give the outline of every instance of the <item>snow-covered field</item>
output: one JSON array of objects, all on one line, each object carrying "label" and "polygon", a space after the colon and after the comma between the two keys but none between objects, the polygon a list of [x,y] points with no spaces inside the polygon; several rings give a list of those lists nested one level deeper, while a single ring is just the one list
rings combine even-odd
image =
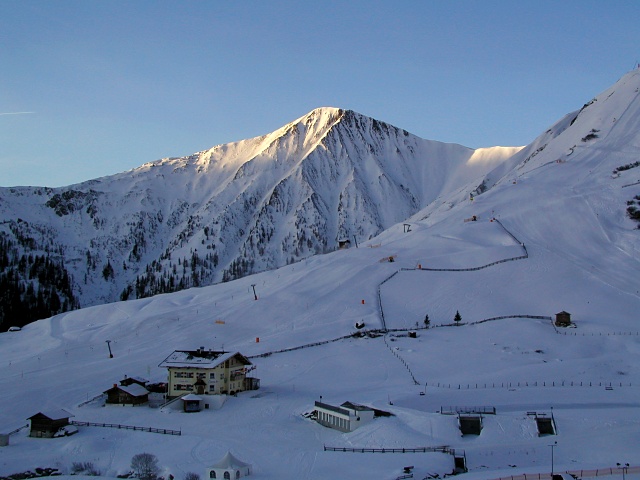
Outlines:
[{"label": "snow-covered field", "polygon": [[[638,181],[637,168],[612,179],[611,170],[640,156],[637,91],[640,76],[631,72],[615,88],[626,96],[606,92],[569,127],[566,119],[517,156],[508,172],[493,173],[493,188],[470,201],[467,190],[438,201],[410,220],[410,233],[400,223],[365,244],[225,284],[140,300],[83,309],[29,325],[21,332],[0,333],[1,433],[23,425],[28,417],[42,410],[67,408],[78,421],[103,422],[181,430],[181,436],[82,426],[76,436],[48,440],[29,438],[25,429],[10,437],[10,446],[0,448],[0,476],[44,466],[68,472],[72,462],[92,462],[107,477],[127,472],[134,453],[155,453],[166,475],[182,478],[187,471],[201,474],[228,451],[252,465],[256,479],[395,479],[411,464],[415,479],[453,471],[453,456],[441,453],[356,453],[324,451],[324,447],[410,448],[446,445],[466,455],[470,479],[488,479],[528,473],[550,473],[553,450],[555,471],[609,468],[619,463],[640,464],[640,355],[638,229],[624,214],[627,200],[640,193],[640,186],[621,187]],[[81,405],[127,375],[163,381],[167,373],[157,365],[175,349],[207,348],[235,350],[249,356],[349,335],[358,321],[368,329],[383,328],[382,312],[387,329],[416,329],[428,313],[432,328],[417,330],[417,339],[400,330],[372,338],[351,338],[265,357],[252,357],[262,388],[227,398],[219,409],[188,414],[169,407],[161,409],[104,406],[100,400]],[[352,401],[392,412],[392,417],[378,418],[350,434],[328,429],[304,417],[319,399],[330,404]],[[491,406],[497,414],[485,416],[481,435],[461,437],[456,416],[440,414],[441,407]],[[531,411],[555,416],[558,435],[538,437]],[[555,328],[549,319],[521,316],[551,317],[563,310],[570,312],[577,328]],[[426,271],[478,267],[524,254],[523,242],[529,257],[468,271]],[[590,129],[597,128],[601,137],[591,145],[580,140]],[[544,141],[547,148],[523,162]],[[451,325],[457,310],[463,318],[460,325]],[[477,323],[485,319],[512,315],[517,317]],[[478,222],[462,221],[477,214]],[[107,339],[115,356],[109,359]]]}]

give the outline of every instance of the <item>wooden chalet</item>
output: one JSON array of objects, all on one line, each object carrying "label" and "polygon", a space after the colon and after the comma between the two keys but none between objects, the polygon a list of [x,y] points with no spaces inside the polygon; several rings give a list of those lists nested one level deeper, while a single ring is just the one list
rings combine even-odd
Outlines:
[{"label": "wooden chalet", "polygon": [[149,391],[143,386],[137,383],[132,383],[129,385],[120,385],[114,384],[113,387],[103,392],[107,397],[106,403],[111,404],[115,404],[130,405],[134,406],[143,404],[148,402],[149,398]]},{"label": "wooden chalet", "polygon": [[28,418],[30,421],[30,432],[29,436],[39,438],[53,438],[57,431],[70,424],[69,418],[75,416],[63,409],[59,410],[40,412]]}]

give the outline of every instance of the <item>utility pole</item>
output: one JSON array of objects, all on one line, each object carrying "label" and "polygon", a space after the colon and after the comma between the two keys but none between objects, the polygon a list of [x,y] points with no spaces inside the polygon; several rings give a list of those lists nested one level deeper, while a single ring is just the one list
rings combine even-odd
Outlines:
[{"label": "utility pole", "polygon": [[554,470],[554,449],[557,445],[557,441],[556,440],[553,444],[549,445],[551,448],[551,480],[553,480]]},{"label": "utility pole", "polygon": [[109,354],[109,358],[113,358],[114,357],[111,350],[110,346],[111,340],[106,340],[107,346],[108,344]]},{"label": "utility pole", "polygon": [[258,299],[255,289],[256,284],[251,284],[252,290],[253,288],[254,298],[255,300],[259,300]]}]

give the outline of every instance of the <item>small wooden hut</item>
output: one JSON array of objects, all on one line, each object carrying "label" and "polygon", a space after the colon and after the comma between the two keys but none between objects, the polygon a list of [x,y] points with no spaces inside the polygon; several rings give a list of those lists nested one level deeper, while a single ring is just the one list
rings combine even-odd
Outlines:
[{"label": "small wooden hut", "polygon": [[562,311],[556,314],[555,325],[561,327],[569,327],[571,324],[571,314],[565,311]]},{"label": "small wooden hut", "polygon": [[183,410],[188,413],[193,412],[197,412],[201,411],[202,399],[201,397],[194,394],[188,394],[181,398],[183,405]]},{"label": "small wooden hut", "polygon": [[40,412],[28,418],[30,421],[30,432],[29,436],[39,438],[53,438],[58,430],[68,425],[69,425],[69,417],[75,416],[63,409],[53,411]]}]

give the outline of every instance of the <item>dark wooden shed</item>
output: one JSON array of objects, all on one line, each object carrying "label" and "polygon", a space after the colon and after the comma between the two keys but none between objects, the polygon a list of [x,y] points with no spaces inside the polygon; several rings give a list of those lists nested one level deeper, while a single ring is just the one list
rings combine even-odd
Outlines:
[{"label": "dark wooden shed", "polygon": [[571,314],[565,311],[563,311],[556,314],[556,316],[555,325],[558,326],[563,327],[567,327],[571,325]]},{"label": "dark wooden shed", "polygon": [[107,394],[107,399],[106,403],[111,404],[134,405],[139,405],[148,402],[148,395],[149,393],[147,389],[137,383],[126,386],[113,384],[113,387],[102,393]]},{"label": "dark wooden shed", "polygon": [[53,438],[56,432],[61,428],[69,425],[69,418],[73,416],[73,415],[65,410],[62,409],[54,411],[40,412],[28,418],[30,421],[30,436],[38,438]]}]

